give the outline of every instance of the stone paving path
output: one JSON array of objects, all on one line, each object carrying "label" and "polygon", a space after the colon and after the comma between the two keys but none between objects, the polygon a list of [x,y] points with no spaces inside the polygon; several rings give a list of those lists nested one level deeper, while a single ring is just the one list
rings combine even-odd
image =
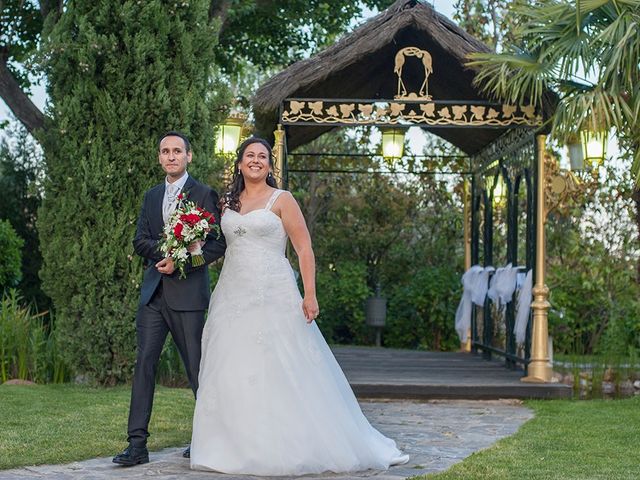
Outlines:
[{"label": "stone paving path", "polygon": [[[464,400],[435,400],[426,402],[400,401],[360,401],[363,411],[372,424],[386,435],[396,440],[400,449],[412,456],[408,464],[389,468],[387,472],[369,471],[345,474],[308,475],[300,478],[307,480],[320,479],[342,480],[364,478],[374,478],[380,480],[398,480],[421,474],[442,471],[476,451],[488,447],[501,438],[514,434],[522,424],[533,417],[532,411],[524,407],[516,400],[477,401]],[[62,465],[29,467],[11,470],[0,471],[0,480],[20,480],[45,478],[49,480],[103,480],[156,478],[162,480],[205,480],[258,479],[253,476],[226,475],[212,472],[190,471],[188,460],[181,457],[182,448],[172,448],[150,453],[150,463],[142,466],[124,468],[113,464],[110,458],[102,458]],[[269,477],[282,479],[295,477]]]}]

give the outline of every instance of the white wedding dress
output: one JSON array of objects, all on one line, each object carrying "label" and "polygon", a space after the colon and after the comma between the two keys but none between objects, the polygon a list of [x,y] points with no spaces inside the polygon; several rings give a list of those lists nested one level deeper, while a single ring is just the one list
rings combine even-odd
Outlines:
[{"label": "white wedding dress", "polygon": [[265,208],[242,214],[227,209],[220,223],[228,245],[221,274],[212,296],[202,341],[202,355],[191,445],[191,468],[229,473],[271,476],[386,469],[391,465],[408,462],[408,457],[398,450],[394,441],[384,436],[371,426],[363,414],[344,375],[315,323],[307,324],[301,308],[302,301],[292,269],[284,254],[287,238],[281,219],[270,210],[281,190],[276,190]]}]

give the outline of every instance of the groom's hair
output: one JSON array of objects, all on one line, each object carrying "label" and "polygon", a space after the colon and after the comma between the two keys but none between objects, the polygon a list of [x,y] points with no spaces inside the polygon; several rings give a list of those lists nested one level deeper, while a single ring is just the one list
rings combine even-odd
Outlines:
[{"label": "groom's hair", "polygon": [[157,143],[158,151],[160,147],[160,144],[164,138],[171,136],[175,136],[180,138],[184,141],[186,153],[189,153],[191,150],[191,146],[190,142],[186,136],[182,133],[178,131],[173,131],[173,130],[165,133],[159,138]]}]

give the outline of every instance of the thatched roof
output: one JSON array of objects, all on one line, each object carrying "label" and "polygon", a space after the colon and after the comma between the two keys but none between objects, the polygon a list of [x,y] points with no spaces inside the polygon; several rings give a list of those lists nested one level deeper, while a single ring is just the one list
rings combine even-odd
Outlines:
[{"label": "thatched roof", "polygon": [[[429,78],[429,92],[435,100],[486,100],[472,84],[474,71],[464,66],[469,53],[491,51],[488,47],[468,34],[447,18],[436,12],[429,4],[414,0],[398,0],[386,10],[368,21],[330,47],[308,59],[296,62],[273,77],[260,87],[252,101],[258,134],[270,138],[277,123],[280,104],[286,98],[390,99],[397,93],[397,76],[393,73],[395,55],[401,48],[412,46],[429,51],[433,60],[433,73]],[[505,130],[482,128],[471,129],[430,127],[426,128],[471,155],[498,137]],[[290,150],[309,142],[334,127],[318,126],[292,126],[287,126],[287,145]],[[424,78],[421,64],[408,62],[402,77]]]}]

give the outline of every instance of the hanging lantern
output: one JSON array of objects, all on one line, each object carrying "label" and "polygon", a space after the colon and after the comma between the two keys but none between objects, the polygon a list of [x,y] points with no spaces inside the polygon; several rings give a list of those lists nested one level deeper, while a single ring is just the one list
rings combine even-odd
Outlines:
[{"label": "hanging lantern", "polygon": [[596,132],[588,130],[581,130],[579,137],[572,134],[567,143],[568,156],[570,161],[570,167],[572,171],[581,171],[587,169],[592,170],[602,165],[606,156],[606,148],[608,136],[606,131]]},{"label": "hanging lantern", "polygon": [[404,129],[394,128],[382,129],[382,153],[384,158],[390,159],[401,158],[403,155],[405,135]]},{"label": "hanging lantern", "polygon": [[237,112],[232,112],[222,125],[218,126],[215,136],[215,153],[226,155],[235,153],[240,143],[243,126],[246,120],[246,116],[244,114]]},{"label": "hanging lantern", "polygon": [[573,134],[569,139],[567,143],[568,155],[570,163],[570,169],[573,171],[580,171],[584,169],[584,159],[583,146],[578,136]]},{"label": "hanging lantern", "polygon": [[606,148],[608,136],[606,131],[595,132],[587,130],[583,130],[581,133],[581,138],[583,150],[584,163],[589,169],[594,169],[602,165],[606,156]]},{"label": "hanging lantern", "polygon": [[494,180],[493,193],[493,200],[494,206],[501,207],[506,205],[507,199],[507,188],[506,184],[500,175]]}]

